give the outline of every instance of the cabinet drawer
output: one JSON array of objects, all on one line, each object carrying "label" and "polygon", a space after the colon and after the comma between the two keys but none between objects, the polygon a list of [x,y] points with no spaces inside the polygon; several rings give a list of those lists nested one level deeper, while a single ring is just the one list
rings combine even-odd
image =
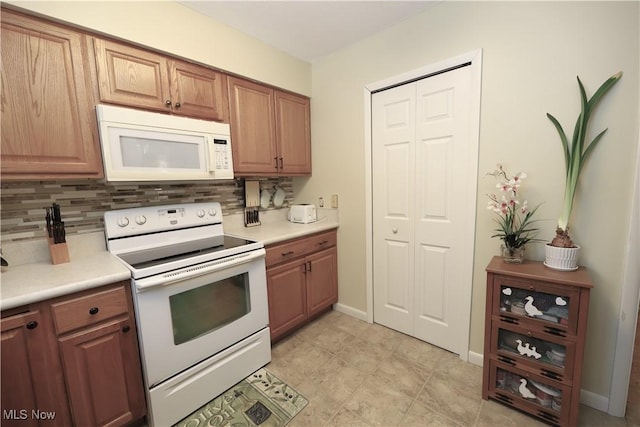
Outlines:
[{"label": "cabinet drawer", "polygon": [[94,324],[118,315],[123,314],[128,312],[126,293],[123,285],[118,287],[110,289],[61,302],[52,304],[52,312],[55,326],[58,335],[78,328]]},{"label": "cabinet drawer", "polygon": [[494,281],[493,310],[492,314],[520,326],[541,330],[559,337],[575,336],[578,328],[578,315],[580,308],[580,292],[575,288],[550,284],[533,280],[525,280],[504,276],[496,275]]},{"label": "cabinet drawer", "polygon": [[563,385],[551,384],[545,379],[491,360],[490,367],[489,397],[518,408],[538,417],[554,425],[567,425],[570,411],[571,388]]},{"label": "cabinet drawer", "polygon": [[495,320],[492,324],[491,339],[492,354],[497,355],[497,359],[505,363],[531,372],[555,381],[570,385],[572,380],[576,345],[573,340],[560,339],[552,335],[534,332],[525,328],[512,326],[503,323],[499,320]]},{"label": "cabinet drawer", "polygon": [[337,240],[335,230],[329,232],[321,233],[298,239],[288,241],[284,243],[272,245],[266,248],[266,264],[267,268],[285,261],[291,260],[335,245]]}]

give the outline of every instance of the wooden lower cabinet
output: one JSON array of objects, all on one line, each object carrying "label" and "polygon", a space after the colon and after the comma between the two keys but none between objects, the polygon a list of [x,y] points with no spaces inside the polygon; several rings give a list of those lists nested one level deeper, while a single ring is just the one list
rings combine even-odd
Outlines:
[{"label": "wooden lower cabinet", "polygon": [[53,426],[67,426],[71,424],[70,416],[65,395],[65,386],[59,359],[55,356],[55,340],[52,341],[53,335],[44,315],[37,309],[5,317],[0,320],[1,330],[1,402],[2,420],[0,424],[5,427],[10,426],[40,425]]},{"label": "wooden lower cabinet", "polygon": [[145,406],[144,391],[140,374],[138,350],[135,339],[130,338],[135,334],[135,327],[128,318],[112,321],[65,336],[59,340],[67,386],[67,390],[73,418],[77,425],[97,426],[124,425],[143,416]]},{"label": "wooden lower cabinet", "polygon": [[[6,411],[27,409],[26,415],[32,420],[32,409],[55,414],[54,421],[41,422],[42,425],[113,426],[127,425],[142,419],[147,414],[136,330],[128,281],[26,306],[26,312],[2,318],[2,414],[14,414]],[[5,415],[2,425],[12,425]],[[24,425],[24,420],[16,420],[17,424]]]},{"label": "wooden lower cabinet", "polygon": [[269,310],[269,322],[272,340],[283,335],[287,332],[306,322],[307,318],[307,303],[306,280],[304,272],[304,264],[297,260],[267,270],[267,275]]},{"label": "wooden lower cabinet", "polygon": [[576,271],[568,272],[551,270],[539,262],[526,261],[522,264],[507,264],[499,257],[494,257],[487,268],[487,294],[483,383],[483,398],[495,400],[528,413],[549,424],[561,426],[576,426],[578,422],[582,365],[586,334],[590,290],[593,285],[585,268],[581,267]]},{"label": "wooden lower cabinet", "polygon": [[336,230],[321,233],[272,245],[267,247],[267,281],[269,305],[269,322],[272,342],[276,341],[319,314],[329,309],[337,300],[337,263]]},{"label": "wooden lower cabinet", "polygon": [[306,276],[307,302],[308,316],[312,317],[323,311],[337,301],[337,251],[335,247],[331,247],[306,257],[307,269]]}]

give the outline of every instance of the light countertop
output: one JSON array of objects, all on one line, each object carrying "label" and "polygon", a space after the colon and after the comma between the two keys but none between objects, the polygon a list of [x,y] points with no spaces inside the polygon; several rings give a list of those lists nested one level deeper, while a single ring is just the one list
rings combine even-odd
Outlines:
[{"label": "light countertop", "polygon": [[[68,242],[70,262],[56,265],[52,264],[45,239],[3,245],[3,251],[10,267],[3,267],[0,277],[0,311],[117,282],[130,279],[130,270],[114,256],[107,251],[103,232],[92,233],[68,236]],[[338,211],[334,209],[318,209],[318,221],[311,224],[294,224],[286,220],[287,209],[261,211],[261,225],[253,227],[244,227],[242,214],[225,216],[223,226],[225,233],[252,240],[260,241],[267,245],[332,229],[338,228]]]},{"label": "light countertop", "polygon": [[320,232],[338,228],[339,226],[337,209],[325,209],[317,208],[318,221],[308,224],[304,224],[292,223],[286,220],[287,209],[260,211],[261,225],[252,227],[244,227],[242,215],[236,215],[225,217],[223,225],[225,233],[251,240],[261,241],[265,246],[282,241],[296,238]]},{"label": "light countertop", "polygon": [[[4,267],[0,277],[0,309],[3,310],[117,282],[130,279],[130,272],[127,267],[107,251],[104,240],[104,233],[98,232],[75,236],[69,236],[67,240],[70,262],[56,265],[52,265],[45,240],[31,241],[15,247],[13,252],[6,246],[2,247],[10,266]],[[26,255],[31,256],[28,263],[23,262]]]}]

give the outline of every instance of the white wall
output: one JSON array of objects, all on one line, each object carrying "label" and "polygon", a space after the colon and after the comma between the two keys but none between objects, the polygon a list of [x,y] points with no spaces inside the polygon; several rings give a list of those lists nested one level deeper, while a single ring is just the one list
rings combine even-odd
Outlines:
[{"label": "white wall", "polygon": [[[483,175],[501,161],[512,173],[522,169],[530,175],[521,189],[530,204],[544,203],[536,215],[540,220],[541,238],[551,240],[560,211],[564,187],[564,162],[557,133],[545,114],[553,113],[571,134],[580,107],[576,75],[580,77],[591,95],[606,78],[622,69],[624,76],[599,106],[591,124],[593,130],[610,129],[584,170],[571,222],[572,236],[583,248],[580,263],[589,269],[595,284],[592,294],[582,388],[607,399],[611,380],[625,247],[629,230],[631,190],[638,140],[639,24],[639,2],[442,2],[417,16],[313,64],[312,116],[313,178],[295,180],[298,201],[314,202],[333,193],[340,195],[339,264],[339,302],[358,311],[366,311],[365,262],[365,214],[363,86],[482,47],[483,51],[483,72],[477,230],[475,253],[470,351],[483,353],[485,273],[484,268],[492,256],[498,254],[499,241],[490,238],[494,224],[486,206],[486,193],[493,190],[494,180]],[[543,245],[530,245],[527,249],[528,258],[543,260]]]},{"label": "white wall", "polygon": [[178,3],[171,1],[126,1],[114,0],[92,1],[41,1],[9,0],[4,2],[23,9],[68,23],[169,53],[309,96],[311,89],[311,65],[274,48],[250,36],[217,22]]}]

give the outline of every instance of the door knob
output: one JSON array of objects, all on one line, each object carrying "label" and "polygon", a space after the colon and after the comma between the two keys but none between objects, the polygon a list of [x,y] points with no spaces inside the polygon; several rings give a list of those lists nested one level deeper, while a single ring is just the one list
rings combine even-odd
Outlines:
[{"label": "door knob", "polygon": [[397,228],[393,228],[392,231],[394,234],[397,234],[398,230]]}]

